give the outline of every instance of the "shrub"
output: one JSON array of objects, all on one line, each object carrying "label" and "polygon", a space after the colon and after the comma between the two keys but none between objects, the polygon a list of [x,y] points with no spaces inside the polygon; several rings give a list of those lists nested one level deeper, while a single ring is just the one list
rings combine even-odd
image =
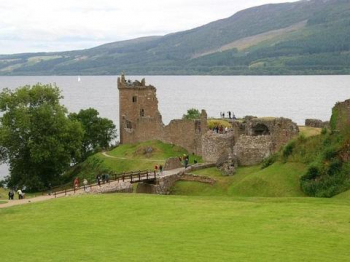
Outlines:
[{"label": "shrub", "polygon": [[278,158],[278,155],[277,154],[273,154],[263,160],[262,164],[261,165],[261,169],[264,169],[268,167],[276,162]]},{"label": "shrub", "polygon": [[282,155],[285,161],[286,161],[289,156],[293,153],[293,149],[295,148],[296,143],[293,139],[293,141],[290,141],[283,149]]}]

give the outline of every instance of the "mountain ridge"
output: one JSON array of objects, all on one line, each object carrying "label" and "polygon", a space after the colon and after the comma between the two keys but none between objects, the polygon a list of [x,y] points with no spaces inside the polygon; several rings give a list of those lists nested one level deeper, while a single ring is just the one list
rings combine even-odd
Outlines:
[{"label": "mountain ridge", "polygon": [[304,0],[298,2],[264,5],[243,10],[227,18],[211,22],[205,25],[184,31],[169,34],[162,36],[150,36],[110,43],[87,49],[61,52],[39,53],[30,53],[7,55],[0,55],[0,75],[76,75],[91,75],[95,74],[104,75],[118,74],[123,71],[128,74],[162,75],[167,74],[173,75],[186,74],[240,75],[261,74],[350,74],[350,31],[348,27],[350,23],[350,0]]}]

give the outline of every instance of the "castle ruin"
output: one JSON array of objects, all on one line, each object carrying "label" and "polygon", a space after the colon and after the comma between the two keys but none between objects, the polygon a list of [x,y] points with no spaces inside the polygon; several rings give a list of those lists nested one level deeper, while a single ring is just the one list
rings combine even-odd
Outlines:
[{"label": "castle ruin", "polygon": [[224,134],[219,134],[207,129],[207,113],[203,109],[199,120],[173,120],[167,125],[163,124],[162,117],[158,109],[158,101],[156,95],[156,88],[151,85],[146,85],[145,80],[132,82],[128,80],[122,75],[118,80],[120,115],[120,144],[142,142],[150,140],[159,140],[163,142],[177,145],[183,147],[188,151],[202,156],[204,161],[211,162],[216,162],[220,158],[225,157],[230,158],[235,157],[240,165],[254,165],[259,163],[264,159],[280,149],[280,148],[299,133],[298,126],[289,119],[283,118],[265,118],[247,117],[243,120],[231,120],[232,125],[232,129],[228,132]]},{"label": "castle ruin", "polygon": [[163,125],[162,117],[158,109],[158,101],[156,95],[156,88],[151,85],[146,85],[145,80],[132,82],[129,79],[128,82],[123,75],[118,78],[120,123],[120,144],[142,142],[150,140],[159,140],[163,142],[178,145],[193,153],[200,155],[202,154],[202,135],[206,133],[208,129],[207,124],[207,113],[202,109],[201,118],[197,120],[173,120],[167,125]]}]

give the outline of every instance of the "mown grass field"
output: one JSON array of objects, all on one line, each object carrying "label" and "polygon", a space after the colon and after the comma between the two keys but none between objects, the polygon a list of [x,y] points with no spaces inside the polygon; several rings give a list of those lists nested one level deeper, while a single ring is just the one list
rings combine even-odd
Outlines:
[{"label": "mown grass field", "polygon": [[176,183],[172,190],[173,194],[182,195],[224,196],[223,195],[229,196],[252,197],[298,197],[305,196],[303,192],[300,189],[299,178],[307,168],[304,164],[296,163],[284,163],[278,162],[262,170],[261,171],[260,166],[246,167],[240,167],[235,175],[231,176],[223,176],[217,168],[211,168],[194,172],[196,174],[214,178],[218,182],[213,185],[205,184],[196,182],[182,181]]},{"label": "mown grass field", "polygon": [[140,195],[132,194],[125,195],[111,194],[70,197],[3,209],[0,209],[0,243],[1,261],[319,261],[348,261],[350,256],[350,200],[302,198],[238,198]]}]

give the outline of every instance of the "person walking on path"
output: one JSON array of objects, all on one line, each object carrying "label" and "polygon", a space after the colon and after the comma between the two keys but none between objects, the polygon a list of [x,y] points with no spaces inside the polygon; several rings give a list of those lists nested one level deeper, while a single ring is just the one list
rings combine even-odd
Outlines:
[{"label": "person walking on path", "polygon": [[10,190],[8,194],[9,200],[13,200],[14,198],[14,194],[13,190]]},{"label": "person walking on path", "polygon": [[160,174],[161,175],[163,175],[163,166],[161,165],[159,166]]},{"label": "person walking on path", "polygon": [[96,181],[99,187],[100,185],[101,187],[101,179],[100,175],[97,175],[96,177]]},{"label": "person walking on path", "polygon": [[154,169],[154,173],[157,177],[158,175],[158,165],[155,165]]},{"label": "person walking on path", "polygon": [[79,180],[77,176],[74,181],[74,188],[77,189],[78,189],[79,185]]},{"label": "person walking on path", "polygon": [[83,182],[84,188],[84,192],[86,192],[87,188],[88,182],[86,178],[84,178]]},{"label": "person walking on path", "polygon": [[17,190],[18,196],[19,199],[23,199],[23,193],[21,189],[19,189]]},{"label": "person walking on path", "polygon": [[187,167],[189,162],[189,158],[187,157],[186,156],[185,163],[185,170]]}]

